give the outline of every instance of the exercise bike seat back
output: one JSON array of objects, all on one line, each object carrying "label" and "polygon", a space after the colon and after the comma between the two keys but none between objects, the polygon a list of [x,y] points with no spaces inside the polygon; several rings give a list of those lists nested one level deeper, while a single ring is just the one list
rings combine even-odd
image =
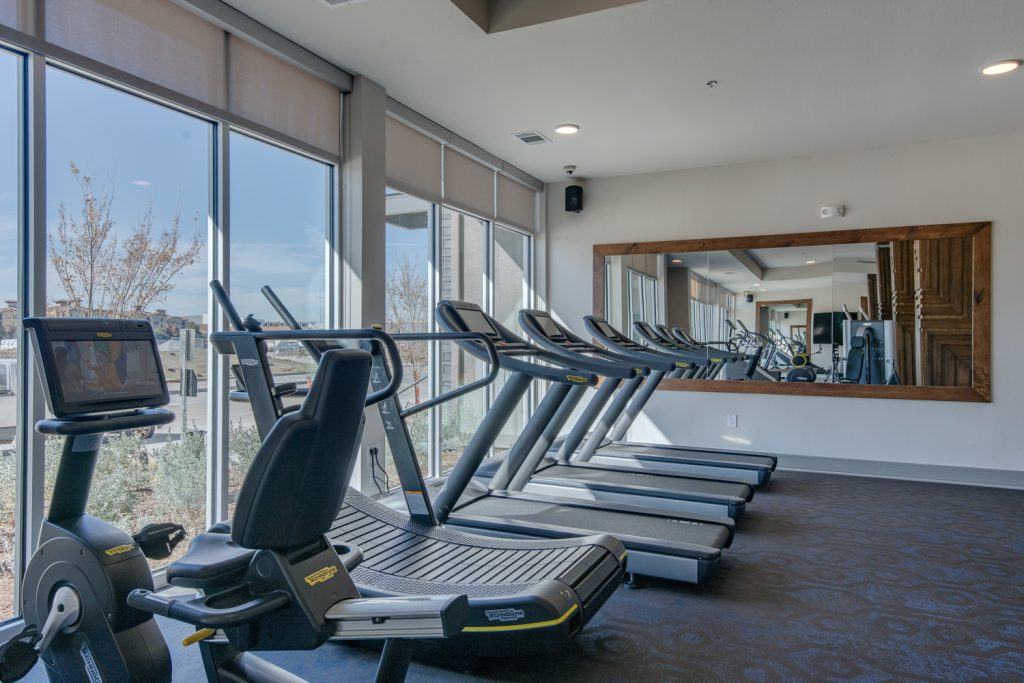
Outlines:
[{"label": "exercise bike seat back", "polygon": [[371,355],[365,351],[350,349],[332,349],[323,354],[310,389],[300,408],[279,418],[260,447],[242,484],[229,533],[223,525],[195,538],[187,554],[167,568],[167,580],[174,585],[208,589],[232,583],[242,575],[257,550],[288,552],[314,545],[329,531],[337,512],[338,491],[346,490],[353,469],[363,422],[363,408],[369,380]]}]

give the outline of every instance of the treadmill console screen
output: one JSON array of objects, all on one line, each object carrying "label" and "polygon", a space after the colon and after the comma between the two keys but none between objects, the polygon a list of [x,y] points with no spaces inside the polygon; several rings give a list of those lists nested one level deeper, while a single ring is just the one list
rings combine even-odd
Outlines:
[{"label": "treadmill console screen", "polygon": [[35,330],[35,349],[46,380],[47,398],[51,410],[58,419],[76,415],[164,405],[170,400],[152,329],[147,322],[97,319],[33,319],[30,328]]},{"label": "treadmill console screen", "polygon": [[553,319],[548,316],[536,316],[535,319],[543,331],[546,336],[552,339],[564,339],[564,335]]},{"label": "treadmill console screen", "polygon": [[594,322],[599,331],[607,337],[611,339],[615,339],[619,337],[615,330],[604,320],[595,320]]},{"label": "treadmill console screen", "polygon": [[495,338],[499,336],[497,331],[491,323],[483,313],[476,309],[456,309],[461,317],[466,327],[468,332],[482,333]]}]

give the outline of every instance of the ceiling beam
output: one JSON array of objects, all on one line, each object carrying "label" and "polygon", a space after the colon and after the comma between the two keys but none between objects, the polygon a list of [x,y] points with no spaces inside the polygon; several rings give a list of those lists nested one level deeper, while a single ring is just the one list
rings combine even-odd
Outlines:
[{"label": "ceiling beam", "polygon": [[452,3],[485,32],[489,34],[541,24],[640,2],[645,0],[555,0],[451,0]]},{"label": "ceiling beam", "polygon": [[730,255],[758,280],[761,281],[764,279],[764,270],[754,257],[745,249],[736,249],[734,250],[729,250]]}]

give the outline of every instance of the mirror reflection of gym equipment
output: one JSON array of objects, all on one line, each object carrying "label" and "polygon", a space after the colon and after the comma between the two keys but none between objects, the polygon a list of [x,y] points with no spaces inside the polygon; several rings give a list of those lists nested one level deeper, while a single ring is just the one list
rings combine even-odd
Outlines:
[{"label": "mirror reflection of gym equipment", "polygon": [[701,350],[709,357],[725,350],[756,361],[754,372],[740,372],[741,359],[729,361],[725,372],[709,373],[701,379],[821,384],[969,388],[974,386],[974,252],[972,236],[930,236],[920,239],[892,239],[820,245],[740,248],[706,251],[663,251],[604,256],[604,310],[610,320],[638,338],[643,332],[632,327],[642,321],[663,328],[661,338]]}]

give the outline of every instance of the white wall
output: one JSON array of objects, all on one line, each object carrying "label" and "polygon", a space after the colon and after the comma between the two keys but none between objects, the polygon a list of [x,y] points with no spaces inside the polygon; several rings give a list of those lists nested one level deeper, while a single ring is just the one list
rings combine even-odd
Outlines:
[{"label": "white wall", "polygon": [[[562,209],[562,186],[549,186],[547,222],[549,304],[554,313],[582,334],[581,317],[590,312],[591,245],[601,243],[978,221],[993,221],[993,404],[747,395],[658,391],[630,436],[635,439],[828,457],[1024,471],[1024,439],[1018,431],[1024,397],[1024,364],[1018,360],[1024,341],[1024,298],[1018,294],[1024,255],[1024,135],[1011,135],[707,169],[589,180],[582,214],[566,214]],[[846,203],[847,217],[823,222],[816,215],[820,205]],[[727,412],[739,414],[737,429],[725,428]]]}]

